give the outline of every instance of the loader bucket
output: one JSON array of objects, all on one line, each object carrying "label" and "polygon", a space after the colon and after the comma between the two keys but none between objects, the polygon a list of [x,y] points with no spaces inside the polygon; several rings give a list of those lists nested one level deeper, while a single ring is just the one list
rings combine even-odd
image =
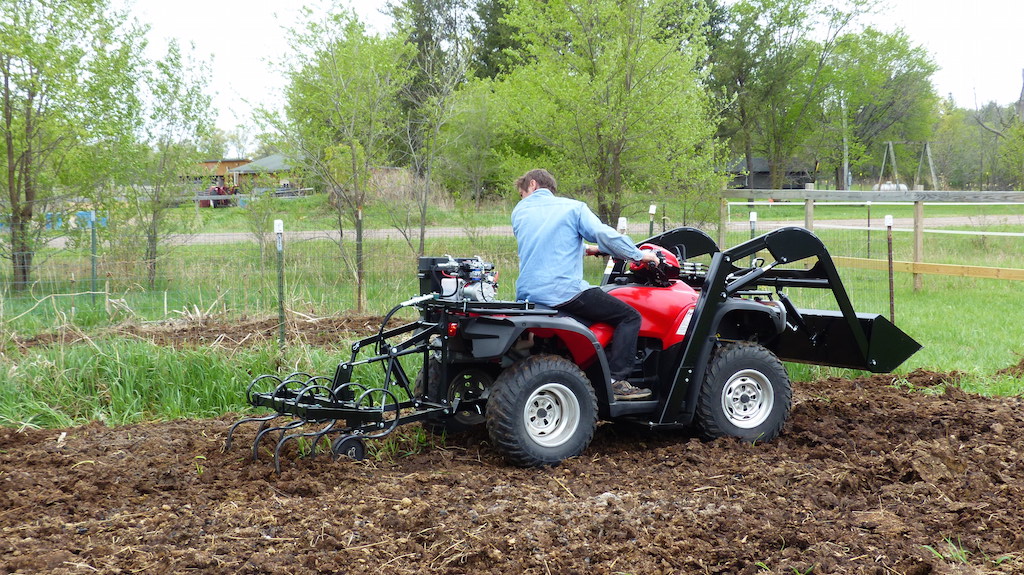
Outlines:
[{"label": "loader bucket", "polygon": [[786,330],[774,341],[767,345],[779,358],[788,361],[864,370],[876,373],[891,372],[921,348],[920,344],[881,315],[856,313],[856,323],[865,335],[867,345],[862,348],[846,317],[839,311],[799,310],[805,326]]}]

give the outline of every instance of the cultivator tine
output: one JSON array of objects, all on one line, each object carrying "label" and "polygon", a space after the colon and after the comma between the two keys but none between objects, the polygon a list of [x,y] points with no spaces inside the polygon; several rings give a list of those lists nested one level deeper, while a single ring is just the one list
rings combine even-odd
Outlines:
[{"label": "cultivator tine", "polygon": [[309,456],[312,457],[316,455],[317,451],[317,447],[322,439],[329,433],[334,430],[339,420],[331,420],[328,426],[318,432],[309,435],[314,438]]},{"label": "cultivator tine", "polygon": [[232,445],[234,431],[242,424],[252,422],[262,422],[259,429],[261,430],[266,427],[266,423],[281,416],[281,414],[275,413],[267,416],[257,417],[250,417],[244,418],[234,423],[229,429],[223,450],[226,452],[230,450]]},{"label": "cultivator tine", "polygon": [[[332,376],[314,376],[304,372],[294,372],[282,377],[274,374],[261,375],[252,380],[246,390],[246,401],[254,408],[272,410],[272,414],[259,417],[246,417],[229,427],[224,450],[231,448],[235,431],[243,422],[260,422],[252,446],[252,460],[258,460],[260,444],[269,433],[280,432],[272,451],[275,471],[281,473],[281,455],[290,440],[300,441],[300,456],[316,456],[328,434],[336,434],[351,439],[342,451],[359,460],[365,452],[364,439],[381,439],[402,424],[422,420],[426,409],[437,411],[443,408],[436,405],[421,406],[414,401],[410,381],[397,357],[427,352],[434,323],[413,322],[407,325],[380,333],[353,344],[352,359],[339,364]],[[384,383],[369,384],[352,381],[353,367],[372,364],[384,366]],[[420,331],[393,347],[386,340],[408,334],[415,330]],[[361,360],[356,357],[361,348],[376,348],[373,356]],[[298,430],[302,425],[309,425],[309,431]],[[336,454],[335,445],[332,441],[330,451]],[[307,449],[306,438],[312,442]],[[400,395],[395,393],[399,389],[405,392]]]},{"label": "cultivator tine", "polygon": [[305,437],[315,437],[314,443],[309,456],[315,455],[316,445],[320,439],[334,427],[336,420],[332,420],[323,430],[309,432],[289,434],[281,437],[276,446],[274,452],[274,465],[276,473],[280,474],[280,453],[285,443],[290,440]]},{"label": "cultivator tine", "polygon": [[258,432],[254,441],[252,451],[253,461],[258,460],[258,446],[264,435],[273,432],[280,431],[283,435],[285,431],[289,431],[297,428],[306,423],[306,420],[299,419],[282,426],[272,427],[267,427]]}]

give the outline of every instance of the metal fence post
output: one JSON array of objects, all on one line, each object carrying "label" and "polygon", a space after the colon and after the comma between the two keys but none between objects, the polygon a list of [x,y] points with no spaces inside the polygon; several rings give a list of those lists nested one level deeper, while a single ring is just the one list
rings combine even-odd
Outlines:
[{"label": "metal fence post", "polygon": [[[750,238],[753,239],[756,237],[757,225],[757,212],[752,210],[749,214],[750,234]],[[752,266],[756,258],[756,253],[751,254],[750,263]]]},{"label": "metal fence post", "polygon": [[871,226],[872,222],[871,215],[871,202],[870,200],[866,202],[867,214],[867,259],[871,259]]},{"label": "metal fence post", "polygon": [[96,303],[97,281],[97,263],[98,255],[96,221],[96,213],[94,209],[90,213],[89,225],[91,234],[91,294],[92,304],[95,308]]},{"label": "metal fence post", "polygon": [[885,224],[887,231],[888,274],[889,292],[890,316],[890,321],[895,325],[894,312],[894,263],[892,231],[893,223],[893,215],[885,215]]},{"label": "metal fence post", "polygon": [[285,324],[284,291],[283,239],[283,230],[284,232],[283,220],[274,220],[274,232],[276,235],[278,284],[279,316],[279,345],[283,350],[285,343]]},{"label": "metal fence post", "polygon": [[[915,267],[923,261],[923,238],[924,216],[924,202],[920,198],[916,198],[914,204],[914,233],[913,259]],[[913,278],[913,288],[914,292],[920,291],[923,286],[923,275],[915,271]],[[915,192],[923,191],[923,185],[915,186]]]}]

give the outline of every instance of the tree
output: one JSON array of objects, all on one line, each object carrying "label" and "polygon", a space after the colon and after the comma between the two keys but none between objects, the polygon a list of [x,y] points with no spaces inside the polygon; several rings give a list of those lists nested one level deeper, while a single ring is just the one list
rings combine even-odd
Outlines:
[{"label": "tree", "polygon": [[930,79],[937,70],[936,64],[922,47],[914,45],[903,31],[886,33],[870,28],[837,41],[837,49],[830,63],[832,83],[815,138],[822,144],[813,146],[816,156],[827,164],[836,168],[837,182],[844,183],[847,177],[842,173],[844,144],[848,163],[854,167],[876,161],[881,157],[878,153],[885,141],[905,141],[924,142],[930,138],[937,118],[938,101]]},{"label": "tree", "polygon": [[792,158],[816,129],[834,80],[829,64],[846,33],[858,17],[870,9],[870,0],[852,0],[836,3],[820,3],[813,0],[741,0],[729,7],[729,22],[725,27],[725,37],[718,45],[719,52],[714,59],[719,68],[714,77],[716,83],[734,102],[727,112],[731,117],[729,123],[739,137],[748,166],[752,164],[754,153],[761,153],[768,158],[773,188],[782,188]]},{"label": "tree", "polygon": [[613,224],[624,208],[629,190],[677,189],[687,183],[703,184],[709,180],[717,147],[713,138],[716,122],[711,113],[702,78],[695,70],[706,54],[700,29],[707,16],[701,11],[689,12],[689,20],[675,20],[676,28],[667,33],[663,25],[673,5],[667,0],[620,2],[613,0],[587,0],[582,2],[552,1],[544,3],[521,1],[514,4],[506,20],[515,28],[524,47],[519,56],[521,65],[496,84],[496,101],[503,103],[500,113],[505,123],[507,157],[521,164],[515,157],[548,164],[559,174],[561,186],[593,191],[599,217]]},{"label": "tree", "polygon": [[1004,145],[999,149],[999,157],[1008,174],[1011,187],[1016,190],[1024,190],[1024,122],[1018,118],[1006,129]]},{"label": "tree", "polygon": [[[413,74],[402,95],[405,113],[405,128],[402,137],[404,160],[413,170],[419,220],[418,255],[424,255],[426,227],[430,199],[435,181],[434,172],[439,160],[451,146],[444,129],[454,114],[457,89],[465,82],[470,61],[466,0],[404,0],[400,5],[392,5],[397,30],[416,45]],[[401,216],[392,218],[396,223],[401,220]]]},{"label": "tree", "polygon": [[[939,118],[934,133],[933,160],[941,178],[949,189],[970,190],[1005,189],[1014,185],[1013,166],[1013,151],[1004,152],[1002,147],[1012,143],[1004,138],[1005,133],[1013,133],[1012,106],[1000,106],[993,102],[974,110],[957,107],[950,96],[941,103]],[[999,131],[992,131],[991,126],[1000,126]],[[1011,160],[1009,164],[1003,165],[1003,160]]]},{"label": "tree", "polygon": [[472,71],[477,78],[495,79],[500,75],[508,73],[516,66],[512,53],[523,48],[516,37],[514,28],[505,21],[509,3],[505,0],[477,0],[475,9],[476,17],[470,28],[474,49],[472,55]]},{"label": "tree", "polygon": [[322,182],[335,194],[339,229],[339,247],[345,255],[342,231],[347,218],[355,228],[355,259],[353,267],[357,285],[357,309],[362,310],[364,298],[363,208],[373,196],[369,185],[371,168],[381,165],[387,156],[387,140],[400,118],[399,94],[409,80],[414,48],[405,42],[403,36],[381,37],[368,35],[364,26],[352,12],[346,9],[337,8],[320,20],[313,20],[307,8],[307,22],[292,34],[293,61],[287,70],[285,122],[278,124],[285,136],[292,160]]},{"label": "tree", "polygon": [[[208,66],[184,56],[176,42],[172,42],[164,59],[153,63],[152,69],[146,72],[141,89],[147,93],[145,119],[139,131],[141,141],[134,154],[125,156],[120,164],[131,217],[123,219],[119,226],[136,229],[144,239],[144,253],[142,259],[146,267],[147,283],[152,290],[156,282],[159,247],[168,230],[166,219],[170,209],[195,189],[195,185],[186,178],[192,168],[205,158],[205,152],[198,147],[211,132],[210,97],[204,90],[204,80],[210,76]],[[122,239],[126,239],[124,233],[118,233]]]},{"label": "tree", "polygon": [[498,173],[499,165],[494,146],[497,140],[498,120],[496,116],[497,105],[493,100],[491,82],[484,80],[472,82],[458,92],[452,121],[445,127],[446,137],[451,143],[444,157],[447,177],[455,186],[468,189],[478,211],[489,181]]},{"label": "tree", "polygon": [[131,142],[140,106],[134,87],[140,62],[143,29],[127,26],[125,14],[111,10],[105,0],[0,0],[0,121],[3,210],[10,226],[10,242],[2,255],[12,260],[15,289],[25,289],[30,281],[37,242],[43,226],[36,216],[60,195],[92,195],[106,176],[108,167]]}]

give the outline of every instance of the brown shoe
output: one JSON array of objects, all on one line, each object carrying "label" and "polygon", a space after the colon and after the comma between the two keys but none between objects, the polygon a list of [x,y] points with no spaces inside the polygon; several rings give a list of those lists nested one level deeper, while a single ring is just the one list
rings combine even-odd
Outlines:
[{"label": "brown shoe", "polygon": [[645,388],[639,388],[634,386],[627,381],[623,380],[613,382],[612,387],[615,399],[620,401],[639,400],[645,399],[652,396],[652,390]]}]

